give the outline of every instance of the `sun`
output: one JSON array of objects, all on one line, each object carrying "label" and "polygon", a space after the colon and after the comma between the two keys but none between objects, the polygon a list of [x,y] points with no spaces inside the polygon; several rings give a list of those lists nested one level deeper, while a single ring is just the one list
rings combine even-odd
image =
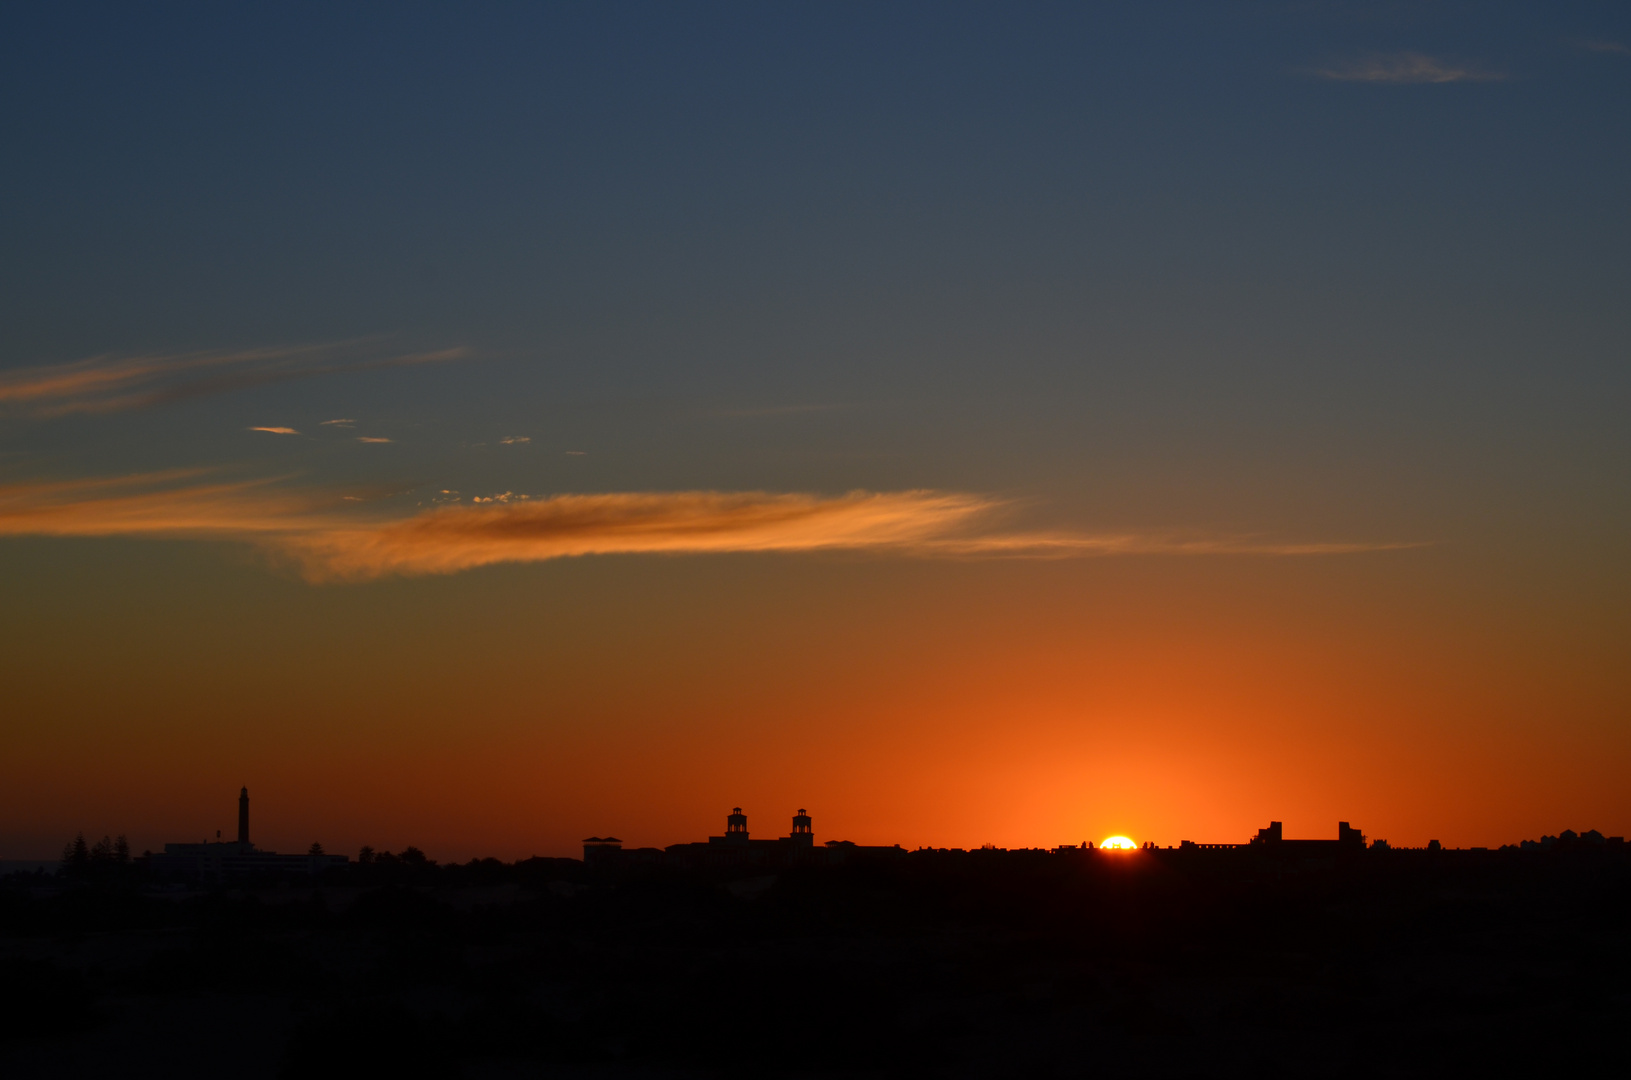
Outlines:
[{"label": "sun", "polygon": [[1117,835],[1106,839],[1100,845],[1101,849],[1123,851],[1136,849],[1137,845],[1128,837]]}]

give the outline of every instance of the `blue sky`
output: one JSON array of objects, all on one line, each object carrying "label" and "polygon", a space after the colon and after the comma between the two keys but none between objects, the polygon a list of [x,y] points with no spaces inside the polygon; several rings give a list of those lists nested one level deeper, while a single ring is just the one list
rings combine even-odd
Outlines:
[{"label": "blue sky", "polygon": [[[438,7],[417,5],[14,9],[5,41],[4,365],[383,338],[383,351],[466,347],[473,362],[384,385],[366,376],[198,406],[226,423],[209,454],[227,453],[243,426],[362,412],[465,437],[550,429],[563,448],[632,453],[624,485],[724,484],[787,484],[741,460],[759,451],[830,459],[787,463],[801,485],[1069,487],[1082,466],[1282,458],[1288,450],[1374,458],[1386,469],[1428,466],[1467,438],[1497,452],[1533,424],[1566,441],[1580,419],[1607,436],[1624,393],[1627,120],[1631,30],[1616,7],[1409,5],[967,6]],[[1413,54],[1473,77],[1440,83],[1331,78]],[[784,426],[695,416],[795,407]],[[98,432],[28,432],[26,443],[100,443]],[[155,436],[171,464],[188,453],[175,432]]]}]

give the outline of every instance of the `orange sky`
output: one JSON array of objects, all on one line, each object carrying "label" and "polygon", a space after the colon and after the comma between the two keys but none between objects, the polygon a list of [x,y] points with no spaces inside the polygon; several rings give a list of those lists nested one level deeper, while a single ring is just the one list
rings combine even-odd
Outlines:
[{"label": "orange sky", "polygon": [[706,837],[740,804],[758,835],[779,835],[804,806],[820,839],[949,846],[1245,839],[1273,819],[1291,836],[1333,837],[1339,819],[1396,844],[1498,845],[1568,829],[1631,832],[1631,44],[1631,8],[1378,6],[1362,19],[1335,5],[663,5],[451,5],[368,11],[239,4],[202,19],[135,6],[0,5],[0,692],[0,858],[53,857],[74,834],[126,833],[137,850],[231,830],[239,786],[252,790],[256,840],[275,850],[421,847],[440,859],[574,853],[589,834],[662,845]]},{"label": "orange sky", "polygon": [[819,839],[948,846],[1048,846],[1120,833],[1159,843],[1241,840],[1272,817],[1297,836],[1326,836],[1341,818],[1394,843],[1498,844],[1571,827],[1626,833],[1631,814],[1619,777],[1631,754],[1621,721],[1629,704],[1610,610],[1549,610],[1541,597],[1471,598],[1453,552],[1416,550],[1306,559],[1226,556],[967,563],[865,556],[602,557],[404,582],[315,587],[224,556],[204,575],[184,546],[79,540],[68,556],[36,544],[5,600],[31,632],[6,637],[17,738],[2,770],[6,854],[49,855],[62,834],[128,830],[137,849],[230,828],[237,784],[255,794],[256,840],[273,848],[419,845],[440,858],[574,854],[582,836],[616,834],[632,844],[666,844],[708,836],[731,805],[743,805],[759,835],[781,835],[796,807],[811,809]]}]

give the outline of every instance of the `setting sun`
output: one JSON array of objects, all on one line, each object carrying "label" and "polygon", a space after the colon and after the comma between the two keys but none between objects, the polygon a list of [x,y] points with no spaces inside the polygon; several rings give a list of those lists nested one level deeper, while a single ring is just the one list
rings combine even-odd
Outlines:
[{"label": "setting sun", "polygon": [[1110,850],[1134,850],[1137,846],[1131,839],[1121,835],[1117,835],[1104,840],[1101,845],[1101,849]]}]

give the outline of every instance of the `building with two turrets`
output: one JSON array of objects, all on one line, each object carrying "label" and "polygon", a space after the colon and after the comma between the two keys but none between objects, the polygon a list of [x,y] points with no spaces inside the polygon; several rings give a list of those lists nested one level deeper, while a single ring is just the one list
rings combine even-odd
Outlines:
[{"label": "building with two turrets", "polygon": [[724,834],[708,837],[707,841],[674,844],[660,850],[654,848],[624,849],[620,840],[614,837],[589,837],[584,842],[584,862],[591,866],[624,866],[658,863],[677,866],[727,866],[770,867],[837,862],[854,855],[876,853],[905,854],[899,846],[878,848],[859,846],[847,841],[829,841],[819,849],[815,844],[812,819],[805,809],[800,808],[793,817],[790,835],[768,839],[755,839],[749,834],[747,817],[741,807],[733,807],[728,817]]},{"label": "building with two turrets", "polygon": [[728,816],[725,833],[719,836],[711,836],[704,842],[674,844],[664,849],[667,862],[696,865],[785,865],[809,861],[817,856],[813,838],[812,819],[801,807],[792,820],[790,835],[771,839],[753,839],[749,833],[747,817],[741,807],[734,807]]}]

